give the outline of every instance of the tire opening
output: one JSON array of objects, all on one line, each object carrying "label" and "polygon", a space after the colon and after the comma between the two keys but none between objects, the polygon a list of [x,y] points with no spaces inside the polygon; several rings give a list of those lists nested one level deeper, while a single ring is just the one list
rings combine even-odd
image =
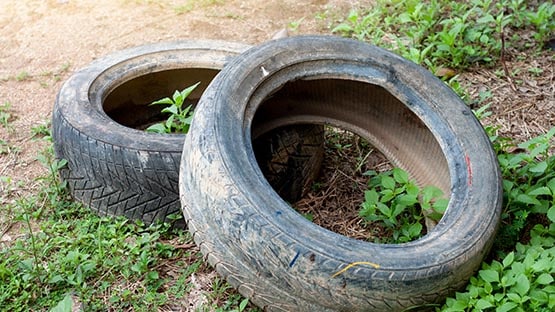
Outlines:
[{"label": "tire opening", "polygon": [[123,82],[122,84],[112,89],[107,95],[103,103],[103,108],[106,114],[112,119],[122,125],[132,128],[143,130],[152,124],[167,119],[167,116],[160,113],[162,106],[158,105],[151,106],[148,104],[165,97],[171,97],[176,90],[180,91],[200,81],[201,83],[187,99],[184,105],[196,105],[202,94],[214,77],[218,74],[219,70],[199,68],[181,68],[147,73]]},{"label": "tire opening", "polygon": [[[385,235],[369,228],[358,214],[367,186],[368,177],[362,177],[367,170],[385,171],[397,166],[406,171],[419,187],[434,186],[441,190],[448,199],[450,195],[450,176],[446,159],[437,140],[427,126],[403,103],[381,86],[356,81],[336,79],[313,79],[291,81],[286,83],[276,92],[266,97],[255,112],[252,124],[252,137],[258,136],[258,132],[284,125],[313,123],[326,125],[325,155],[320,175],[309,188],[308,195],[296,202],[290,202],[296,210],[318,225],[343,235],[359,239],[376,241],[376,236]],[[334,203],[343,207],[321,207],[326,196],[335,196]],[[258,161],[259,166],[274,189],[281,195],[273,182],[269,179],[263,164]],[[257,159],[260,153],[255,140],[252,145]],[[333,215],[341,214],[342,220],[335,221]],[[350,215],[348,219],[340,212],[347,210]],[[328,187],[341,180],[336,189]],[[326,192],[317,189],[327,185]],[[288,175],[294,182],[295,177],[293,173]]]}]

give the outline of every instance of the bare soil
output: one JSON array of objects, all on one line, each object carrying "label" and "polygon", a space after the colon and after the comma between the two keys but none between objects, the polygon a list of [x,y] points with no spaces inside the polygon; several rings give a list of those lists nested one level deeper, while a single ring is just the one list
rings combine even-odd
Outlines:
[{"label": "bare soil", "polygon": [[[0,99],[0,106],[9,103],[10,128],[0,127],[0,139],[13,147],[11,152],[0,153],[0,176],[7,176],[30,185],[44,170],[34,158],[44,145],[31,140],[31,128],[49,121],[56,94],[63,82],[75,71],[97,58],[114,51],[138,45],[163,41],[206,39],[216,39],[255,44],[268,40],[278,31],[289,28],[291,34],[327,33],[326,20],[317,20],[314,15],[328,11],[339,12],[348,10],[354,4],[349,1],[329,0],[296,1],[284,0],[254,1],[194,0],[115,0],[86,1],[82,0],[23,0],[23,1],[0,1]],[[298,24],[294,31],[289,27]]]}]

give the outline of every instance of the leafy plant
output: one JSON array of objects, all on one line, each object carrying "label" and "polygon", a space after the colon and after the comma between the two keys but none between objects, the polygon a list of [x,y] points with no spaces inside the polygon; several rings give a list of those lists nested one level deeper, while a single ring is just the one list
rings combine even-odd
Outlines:
[{"label": "leafy plant", "polygon": [[[122,217],[113,218],[97,216],[70,198],[65,183],[59,181],[58,170],[66,165],[66,161],[54,159],[51,145],[37,158],[47,168],[47,174],[35,181],[36,193],[19,197],[12,189],[16,187],[29,188],[25,185],[15,184],[7,177],[0,178],[2,209],[15,215],[7,221],[13,223],[18,231],[9,234],[13,239],[0,242],[0,310],[13,311],[41,310],[66,311],[74,304],[83,304],[87,311],[124,310],[145,311],[170,310],[182,298],[189,296],[194,275],[203,274],[206,267],[188,232],[172,228],[167,224],[156,224],[146,226],[140,222],[132,222]],[[208,310],[235,311],[254,310],[247,307],[248,302],[239,295],[228,290],[230,286],[222,281],[217,303],[211,301],[205,302]],[[41,128],[40,133],[50,138],[49,131]],[[3,223],[0,229],[4,235],[5,228]]]},{"label": "leafy plant", "polygon": [[393,51],[414,62],[425,66],[433,72],[438,68],[447,68],[464,69],[476,63],[492,64],[499,59],[502,48],[502,39],[509,30],[513,35],[514,42],[521,41],[516,30],[534,27],[534,37],[539,44],[546,41],[555,28],[553,20],[555,5],[547,2],[541,4],[535,9],[522,0],[501,1],[495,2],[491,0],[469,0],[465,1],[429,0],[425,1],[409,0],[378,0],[373,7],[366,10],[352,10],[347,17],[333,28],[332,32],[372,43]]},{"label": "leafy plant", "polygon": [[176,90],[171,98],[167,97],[150,104],[153,105],[166,105],[167,107],[163,108],[160,112],[169,114],[168,118],[165,122],[157,123],[148,127],[145,131],[157,133],[182,133],[186,134],[188,132],[193,116],[192,106],[190,105],[184,107],[185,100],[200,83],[200,82],[195,84],[181,91],[182,92]]},{"label": "leafy plant", "polygon": [[[555,158],[550,151],[555,133],[555,127],[546,133],[516,145],[512,140],[494,135],[495,127],[486,127],[497,153],[503,178],[504,197],[502,219],[502,224],[494,243],[494,248],[498,260],[493,260],[489,263],[484,262],[480,271],[470,281],[464,292],[458,292],[453,298],[448,298],[441,311],[493,310],[498,311],[553,311],[555,307],[555,289],[554,285],[555,260]],[[530,233],[522,233],[529,223],[529,218],[532,214],[542,221],[534,225]],[[523,236],[527,236],[531,237],[525,244],[518,241]]]},{"label": "leafy plant", "polygon": [[20,73],[15,76],[17,77],[15,77],[17,81],[22,81],[26,80],[32,76],[29,73],[25,71],[21,71]]},{"label": "leafy plant", "polygon": [[430,186],[424,187],[421,191],[414,181],[410,180],[407,172],[399,168],[394,168],[393,170],[381,173],[370,171],[365,174],[370,175],[369,188],[365,193],[365,200],[362,204],[359,214],[365,221],[381,225],[391,233],[390,237],[383,237],[377,240],[382,242],[397,243],[407,242],[421,237],[423,229],[422,221],[426,217],[438,222],[447,207],[448,199],[442,198],[443,192],[436,187]]},{"label": "leafy plant", "polygon": [[533,37],[538,41],[543,43],[548,40],[555,30],[555,4],[551,3],[547,1],[542,3],[538,6],[536,11],[531,11],[525,12],[527,21],[535,27],[536,31]]},{"label": "leafy plant", "polygon": [[553,311],[555,307],[555,278],[553,277],[555,268],[555,228],[552,223],[548,229],[538,224],[531,232],[532,239],[529,244],[525,245],[518,243],[514,252],[510,252],[502,261],[493,261],[489,264],[484,263],[476,276],[471,278],[465,292],[456,293],[455,298],[448,298],[445,305],[441,310],[446,312],[467,311],[474,309],[481,311],[489,309],[497,311]]},{"label": "leafy plant", "polygon": [[12,124],[11,126],[10,122],[11,121],[13,116],[10,112],[11,107],[11,103],[10,102],[6,102],[2,105],[0,105],[0,124],[5,128],[9,130],[13,129],[12,128]]}]

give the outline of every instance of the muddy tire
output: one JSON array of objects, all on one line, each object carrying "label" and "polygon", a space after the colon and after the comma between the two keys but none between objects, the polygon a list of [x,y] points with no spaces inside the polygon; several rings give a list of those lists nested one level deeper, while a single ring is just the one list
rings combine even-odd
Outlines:
[{"label": "muddy tire", "polygon": [[[160,114],[160,106],[148,106],[153,101],[171,95],[176,90],[181,90],[200,81],[201,85],[188,97],[189,103],[195,105],[206,87],[228,61],[250,46],[241,44],[218,41],[189,41],[187,42],[159,43],[124,50],[99,59],[73,75],[62,87],[57,97],[53,114],[53,136],[56,158],[68,160],[68,166],[61,170],[61,177],[67,182],[72,196],[101,215],[117,216],[122,215],[132,219],[137,219],[149,224],[155,221],[171,221],[168,216],[176,214],[181,217],[178,184],[179,167],[185,134],[158,134],[142,131],[148,124],[164,119]],[[302,145],[323,142],[323,137],[303,137],[304,141],[296,141]],[[311,158],[310,164],[317,171],[318,162]],[[307,174],[299,180],[312,176]],[[175,226],[185,225],[182,221]]]},{"label": "muddy tire", "polygon": [[[226,66],[205,92],[199,104],[193,124],[185,142],[181,165],[180,188],[184,215],[194,239],[209,262],[232,285],[257,305],[269,311],[397,311],[442,302],[445,297],[464,286],[477,269],[491,246],[499,221],[502,196],[499,169],[487,136],[471,111],[446,85],[422,68],[387,51],[353,40],[316,36],[290,38],[270,42],[249,50]],[[272,190],[256,162],[250,137],[266,127],[272,128],[299,123],[328,124],[354,132],[372,143],[395,165],[407,170],[419,185],[436,185],[451,197],[447,211],[435,228],[422,238],[405,244],[376,244],[348,238],[315,225],[296,212]]]}]

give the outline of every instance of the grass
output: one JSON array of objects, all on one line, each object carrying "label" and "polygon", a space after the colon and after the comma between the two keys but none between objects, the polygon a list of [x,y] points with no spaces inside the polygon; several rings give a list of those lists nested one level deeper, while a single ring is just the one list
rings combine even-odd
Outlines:
[{"label": "grass", "polygon": [[[71,200],[65,185],[58,179],[57,169],[65,163],[53,159],[51,149],[47,149],[38,157],[47,169],[47,175],[39,178],[34,186],[25,186],[9,177],[0,177],[2,212],[0,223],[0,309],[8,311],[46,310],[65,311],[72,305],[82,305],[87,311],[108,310],[170,310],[178,306],[189,306],[187,299],[195,296],[200,300],[196,311],[256,311],[248,301],[233,291],[207,267],[187,232],[169,228],[168,224],[145,225],[124,219],[98,216]],[[454,2],[442,0],[418,1],[378,1],[375,9],[355,10],[332,28],[335,33],[379,44],[436,72],[443,68],[452,70],[441,76],[471,105],[480,106],[494,95],[486,90],[475,96],[468,95],[464,86],[456,79],[459,73],[473,66],[485,67],[504,77],[502,52],[512,49],[533,55],[554,32],[554,5],[548,2],[533,7],[525,0],[492,1],[480,0]],[[502,224],[492,252],[467,287],[448,299],[437,311],[495,310],[500,311],[551,311],[555,306],[554,272],[555,262],[555,159],[549,146],[554,146],[554,130],[524,142],[498,136],[498,126],[486,125],[503,172],[504,199]],[[8,102],[0,107],[0,125],[9,129],[11,118]],[[32,135],[49,137],[49,126],[45,124],[33,127]],[[351,147],[337,140],[331,144],[343,153]],[[14,78],[19,82],[33,77],[22,71]],[[540,76],[544,69],[537,67],[522,70]],[[475,112],[484,118],[489,112],[483,106]],[[0,141],[0,151],[11,147],[9,141]],[[31,188],[34,194],[22,194],[16,190]],[[290,29],[296,29],[301,21],[290,23]],[[359,163],[367,157],[361,154]],[[68,70],[67,64],[59,72]]]},{"label": "grass", "polygon": [[[244,311],[249,301],[230,291],[230,286],[210,274],[211,270],[205,265],[188,232],[171,228],[169,224],[157,224],[149,226],[122,218],[101,217],[94,214],[69,198],[65,183],[59,181],[57,170],[66,164],[64,160],[54,160],[51,147],[38,156],[38,160],[47,168],[48,175],[39,178],[38,194],[19,196],[11,191],[22,185],[13,185],[10,178],[1,179],[4,185],[1,202],[5,203],[3,209],[14,218],[2,221],[0,232],[11,238],[0,242],[0,306],[2,310],[11,311],[46,310],[61,311],[70,306],[82,306],[87,311],[122,310],[142,311],[167,310],[178,307],[189,306],[189,293],[194,290],[201,292],[197,300],[206,297],[198,307],[197,311]],[[44,125],[33,131],[38,134],[44,134]],[[198,282],[201,276],[209,276],[203,284]]]},{"label": "grass", "polygon": [[[511,0],[501,1],[483,0],[461,1],[433,0],[424,1],[410,0],[406,1],[396,0],[390,1],[378,0],[375,6],[362,10],[353,10],[346,19],[335,26],[332,32],[376,44],[391,50],[416,63],[424,65],[433,72],[446,69],[461,70],[477,64],[493,66],[503,58],[503,52],[509,47],[520,49],[534,46],[540,49],[555,31],[555,5],[547,2],[535,7],[522,0]],[[531,36],[523,36],[523,32],[531,33]]]}]

